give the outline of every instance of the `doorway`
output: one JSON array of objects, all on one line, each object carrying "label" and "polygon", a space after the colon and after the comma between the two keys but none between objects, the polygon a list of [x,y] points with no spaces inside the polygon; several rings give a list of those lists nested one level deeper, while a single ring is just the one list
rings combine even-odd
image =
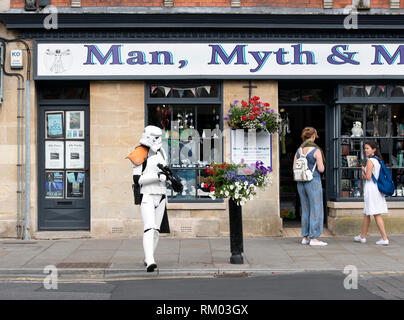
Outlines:
[{"label": "doorway", "polygon": [[[301,133],[304,127],[311,126],[317,130],[319,137],[316,141],[317,145],[322,148],[325,154],[327,150],[326,145],[327,138],[326,123],[326,105],[303,105],[284,105],[279,107],[280,114],[284,120],[285,125],[280,135],[279,147],[280,163],[280,215],[283,221],[283,228],[300,228],[301,224],[301,209],[299,196],[297,190],[297,185],[293,178],[293,170],[292,172],[293,161],[296,151],[302,142],[301,137]],[[322,174],[323,197],[324,213],[324,224],[327,224],[327,212],[325,182],[325,174]]]},{"label": "doorway", "polygon": [[89,84],[77,82],[39,82],[38,87],[38,210],[38,231],[50,230],[54,231],[69,230],[90,230],[90,140]]}]

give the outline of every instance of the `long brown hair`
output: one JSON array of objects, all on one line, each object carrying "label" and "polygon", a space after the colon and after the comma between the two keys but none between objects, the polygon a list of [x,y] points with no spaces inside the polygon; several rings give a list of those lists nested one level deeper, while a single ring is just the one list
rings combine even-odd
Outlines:
[{"label": "long brown hair", "polygon": [[365,145],[369,145],[372,149],[376,149],[375,154],[374,154],[379,160],[383,160],[383,157],[382,157],[378,143],[375,141],[367,141],[366,140]]}]

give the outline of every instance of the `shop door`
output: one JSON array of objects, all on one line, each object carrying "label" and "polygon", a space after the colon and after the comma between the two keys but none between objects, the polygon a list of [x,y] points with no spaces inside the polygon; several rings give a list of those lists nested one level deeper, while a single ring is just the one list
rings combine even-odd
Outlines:
[{"label": "shop door", "polygon": [[90,230],[90,177],[89,166],[90,162],[89,143],[89,105],[70,101],[58,101],[59,105],[39,104],[38,115],[38,230]]},{"label": "shop door", "polygon": [[[293,173],[292,169],[294,156],[298,147],[302,144],[301,133],[306,126],[314,127],[317,131],[320,138],[315,141],[318,146],[322,148],[327,159],[328,148],[326,145],[327,137],[326,118],[327,106],[323,105],[313,106],[307,105],[301,106],[284,106],[280,107],[280,113],[283,119],[287,120],[288,126],[288,130],[284,131],[280,136],[279,148],[280,160],[280,214],[283,219],[283,223],[285,227],[300,227],[301,215],[300,199],[297,190],[297,185],[293,178]],[[326,188],[326,174],[322,174],[324,214],[324,223],[327,223]]]}]

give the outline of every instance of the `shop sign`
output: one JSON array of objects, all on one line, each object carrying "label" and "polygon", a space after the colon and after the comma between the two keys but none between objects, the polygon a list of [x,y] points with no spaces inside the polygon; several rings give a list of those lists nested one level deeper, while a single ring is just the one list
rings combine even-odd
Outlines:
[{"label": "shop sign", "polygon": [[399,78],[404,78],[404,44],[395,43],[228,43],[69,43],[36,43],[35,79],[59,78],[114,79],[198,78],[204,77],[217,78],[320,78],[362,78],[366,77],[379,78],[389,76]]}]

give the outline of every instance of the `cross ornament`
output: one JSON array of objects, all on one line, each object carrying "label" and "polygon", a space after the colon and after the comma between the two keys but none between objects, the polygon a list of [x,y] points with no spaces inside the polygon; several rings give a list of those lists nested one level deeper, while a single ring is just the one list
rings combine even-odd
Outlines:
[{"label": "cross ornament", "polygon": [[249,90],[249,101],[252,97],[252,90],[253,88],[257,88],[257,86],[253,86],[252,83],[252,82],[250,79],[248,82],[248,86],[243,86],[243,88],[248,88]]}]

